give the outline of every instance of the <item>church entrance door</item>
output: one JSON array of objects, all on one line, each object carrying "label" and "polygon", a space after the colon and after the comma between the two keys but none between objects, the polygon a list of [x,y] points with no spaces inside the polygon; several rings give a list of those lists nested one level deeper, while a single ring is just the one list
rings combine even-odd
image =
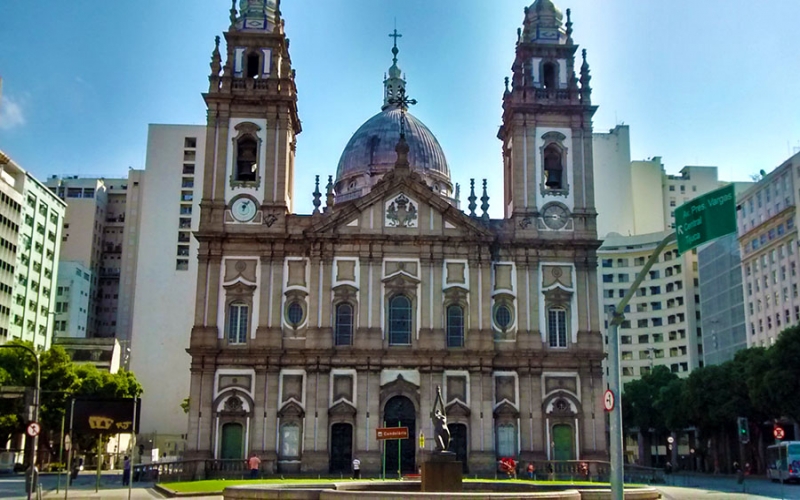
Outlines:
[{"label": "church entrance door", "polygon": [[344,473],[348,476],[351,469],[352,455],[352,447],[353,429],[351,424],[343,423],[336,423],[331,426],[330,473]]},{"label": "church entrance door", "polygon": [[553,460],[575,460],[573,449],[573,437],[572,428],[568,425],[554,425],[553,430],[554,453]]},{"label": "church entrance door", "polygon": [[[388,478],[397,474],[398,470],[402,473],[417,473],[415,462],[416,412],[413,403],[406,396],[395,396],[386,403],[384,410],[384,427],[408,427],[409,438],[404,440],[384,440],[386,459],[386,474]],[[400,462],[398,465],[398,446],[400,450]]]},{"label": "church entrance door", "polygon": [[464,424],[453,424],[448,425],[451,435],[449,450],[455,453],[458,461],[462,462],[462,468],[464,473],[468,473],[467,458],[468,443],[467,432],[467,426]]},{"label": "church entrance door", "polygon": [[221,459],[244,459],[243,448],[243,428],[241,424],[235,423],[227,423],[222,426],[221,441]]}]

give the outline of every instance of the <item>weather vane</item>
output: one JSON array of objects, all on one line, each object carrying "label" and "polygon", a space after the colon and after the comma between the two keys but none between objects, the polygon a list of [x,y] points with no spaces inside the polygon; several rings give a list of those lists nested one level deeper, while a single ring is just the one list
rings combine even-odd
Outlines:
[{"label": "weather vane", "polygon": [[397,97],[390,98],[388,102],[399,107],[401,112],[400,125],[400,133],[401,137],[405,137],[405,123],[406,125],[405,113],[409,105],[416,105],[417,103],[416,99],[411,99],[406,95],[404,87],[400,87],[397,93]]}]

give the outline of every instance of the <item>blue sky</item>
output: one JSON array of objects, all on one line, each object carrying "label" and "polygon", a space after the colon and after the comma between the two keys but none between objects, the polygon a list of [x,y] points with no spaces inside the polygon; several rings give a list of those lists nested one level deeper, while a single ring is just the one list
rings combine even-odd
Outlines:
[{"label": "blue sky", "polygon": [[[575,41],[587,49],[592,74],[593,102],[600,106],[594,120],[595,131],[606,131],[621,122],[631,126],[632,159],[662,156],[668,172],[675,173],[685,165],[717,165],[724,180],[746,180],[760,169],[772,170],[800,146],[800,43],[796,22],[800,17],[800,1],[688,0],[572,0],[556,2],[561,9],[572,8]],[[128,167],[143,168],[148,123],[204,123],[205,109],[201,94],[206,88],[214,36],[227,29],[230,2],[225,0],[85,0],[1,1],[0,6],[0,75],[3,79],[3,102],[0,106],[0,148],[37,177],[69,174],[123,176]],[[401,34],[399,64],[407,76],[409,95],[420,102],[411,111],[433,131],[444,148],[454,178],[464,192],[470,178],[489,177],[491,214],[499,218],[502,187],[500,143],[495,137],[500,121],[503,78],[510,74],[516,35],[527,0],[282,0],[293,65],[297,72],[302,133],[298,138],[296,211],[310,212],[314,175],[334,174],[339,156],[352,133],[381,108],[383,75],[391,63],[391,31],[396,23]]]}]

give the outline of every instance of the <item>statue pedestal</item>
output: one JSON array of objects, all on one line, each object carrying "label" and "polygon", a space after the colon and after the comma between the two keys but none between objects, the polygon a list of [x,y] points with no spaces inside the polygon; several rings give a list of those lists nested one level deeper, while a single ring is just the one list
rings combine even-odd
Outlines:
[{"label": "statue pedestal", "polygon": [[462,492],[462,463],[456,460],[456,453],[444,451],[430,455],[428,460],[422,464],[421,477],[421,492]]}]

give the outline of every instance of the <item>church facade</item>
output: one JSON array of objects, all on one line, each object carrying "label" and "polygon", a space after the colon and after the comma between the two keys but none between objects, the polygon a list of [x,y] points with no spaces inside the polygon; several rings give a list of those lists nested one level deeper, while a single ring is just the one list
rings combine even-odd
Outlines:
[{"label": "church facade", "polygon": [[[510,80],[502,97],[503,123],[498,135],[503,150],[504,217],[490,220],[485,190],[472,186],[463,211],[443,151],[429,129],[408,112],[404,78],[397,65],[397,47],[385,82],[384,106],[356,132],[343,153],[336,173],[316,189],[313,214],[293,214],[295,137],[301,132],[295,82],[283,20],[275,0],[244,0],[232,12],[223,55],[218,37],[211,64],[203,192],[199,230],[194,234],[200,245],[194,323],[190,339],[191,383],[187,458],[241,459],[257,453],[267,473],[346,473],[357,456],[366,475],[378,473],[385,451],[387,471],[415,472],[432,448],[433,404],[440,386],[452,438],[450,446],[470,473],[492,473],[501,457],[529,460],[607,459],[606,424],[601,402],[603,349],[597,294],[597,241],[592,160],[592,114],[588,64],[576,68],[571,21],[548,0],[536,0],[525,12]],[[378,441],[377,427],[408,427],[408,440]]]}]

